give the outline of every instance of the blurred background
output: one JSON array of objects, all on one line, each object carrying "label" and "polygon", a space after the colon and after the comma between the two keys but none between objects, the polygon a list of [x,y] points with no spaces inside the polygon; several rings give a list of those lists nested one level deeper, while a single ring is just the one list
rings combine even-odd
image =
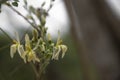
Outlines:
[{"label": "blurred background", "polygon": [[[120,1],[118,0],[56,0],[53,7],[49,13],[46,26],[49,27],[48,32],[52,34],[52,37],[56,40],[58,34],[58,30],[60,30],[62,38],[64,42],[68,47],[68,50],[64,58],[59,60],[60,61],[51,61],[51,62],[47,68],[45,78],[46,76],[46,80],[120,80],[120,27],[119,29],[120,23]],[[24,64],[24,63],[21,59],[17,53],[13,59],[11,59],[9,49],[11,43],[11,39],[7,36],[6,36],[4,32],[0,30],[0,80],[34,80],[35,78],[34,72],[29,64]],[[2,6],[2,13],[0,13],[0,28],[2,28],[11,38],[15,38],[15,32],[19,32],[21,39],[27,29],[28,30],[32,30],[29,24],[22,18],[7,7],[6,6]],[[34,1],[32,0],[28,0],[29,4],[29,5],[33,5],[35,7],[40,7],[41,4],[43,0],[38,0]],[[24,15],[28,14],[27,13],[22,7],[23,5],[22,0],[20,0],[19,4],[20,6],[16,9],[22,13]],[[43,8],[47,9],[49,6],[50,1],[46,0],[47,5]]]}]

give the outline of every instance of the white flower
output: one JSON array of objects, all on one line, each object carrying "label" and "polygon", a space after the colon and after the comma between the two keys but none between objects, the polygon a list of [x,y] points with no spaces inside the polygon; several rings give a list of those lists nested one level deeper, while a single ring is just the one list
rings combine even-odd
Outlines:
[{"label": "white flower", "polygon": [[27,53],[28,61],[29,62],[33,61],[35,64],[35,61],[40,62],[39,58],[37,58],[35,52],[32,50]]},{"label": "white flower", "polygon": [[60,36],[58,36],[57,42],[55,47],[53,51],[52,59],[57,60],[58,60],[61,52],[62,56],[61,57],[63,58],[67,50],[67,46],[66,45],[62,45],[62,39],[61,41]]},{"label": "white flower", "polygon": [[24,62],[26,62],[24,49],[23,47],[24,46],[20,44],[20,40],[19,39],[18,34],[16,34],[17,39],[12,41],[14,42],[13,43],[10,48],[10,55],[12,59],[17,51],[18,51],[19,55],[20,55],[20,57],[24,59]]},{"label": "white flower", "polygon": [[27,56],[27,58],[28,62],[33,61],[35,64],[35,61],[40,62],[39,58],[37,58],[35,51],[31,48],[30,41],[28,34],[26,34],[25,37],[25,46],[26,50],[25,53]]},{"label": "white flower", "polygon": [[61,50],[60,46],[59,46],[55,48],[52,56],[52,59],[57,60],[59,59],[59,55]]}]

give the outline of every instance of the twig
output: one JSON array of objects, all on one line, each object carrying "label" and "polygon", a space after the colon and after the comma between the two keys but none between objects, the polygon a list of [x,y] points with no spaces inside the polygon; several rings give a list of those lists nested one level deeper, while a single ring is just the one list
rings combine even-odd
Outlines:
[{"label": "twig", "polygon": [[30,64],[34,71],[37,77],[39,75],[33,63],[30,63]]},{"label": "twig", "polygon": [[24,18],[32,27],[38,30],[38,29],[34,24],[33,26],[33,22],[32,24],[28,19],[29,18],[27,18],[22,14],[11,6],[10,5],[6,5],[15,12],[20,16]]}]

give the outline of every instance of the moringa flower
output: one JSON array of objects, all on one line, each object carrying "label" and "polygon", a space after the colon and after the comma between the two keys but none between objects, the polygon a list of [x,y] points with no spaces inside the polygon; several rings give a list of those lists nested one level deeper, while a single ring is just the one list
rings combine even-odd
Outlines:
[{"label": "moringa flower", "polygon": [[24,57],[25,58],[23,45],[20,44],[20,42],[18,34],[16,32],[16,38],[18,39],[14,40],[13,39],[13,43],[10,48],[10,55],[12,59],[17,51],[18,51],[18,52],[22,59],[23,57],[24,61],[25,61]]},{"label": "moringa flower", "polygon": [[52,59],[57,60],[59,59],[59,55],[61,50],[60,46],[56,47],[55,47],[53,52]]},{"label": "moringa flower", "polygon": [[56,60],[60,59],[59,58],[60,53],[62,53],[62,56],[61,57],[63,58],[67,50],[67,46],[65,45],[59,45],[55,47],[52,57],[52,59]]},{"label": "moringa flower", "polygon": [[63,58],[67,50],[67,46],[66,45],[62,45],[62,39],[61,41],[60,36],[58,36],[57,42],[55,47],[53,51],[52,59],[56,60],[60,59],[59,58],[60,53],[62,53],[62,58]]},{"label": "moringa flower", "polygon": [[35,61],[40,62],[39,57],[38,59],[34,51],[32,50],[27,53],[28,61],[29,62],[33,61],[35,64]]},{"label": "moringa flower", "polygon": [[31,48],[30,41],[28,34],[26,34],[25,37],[25,49],[26,49],[25,53],[27,56],[27,60],[28,62],[33,61],[35,64],[35,61],[40,62],[39,58],[37,58],[35,51]]}]

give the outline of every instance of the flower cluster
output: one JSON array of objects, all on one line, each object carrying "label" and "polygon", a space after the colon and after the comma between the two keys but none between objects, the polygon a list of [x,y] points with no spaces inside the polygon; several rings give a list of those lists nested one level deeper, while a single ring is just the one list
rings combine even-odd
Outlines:
[{"label": "flower cluster", "polygon": [[58,60],[61,52],[61,57],[63,58],[65,54],[65,53],[67,50],[67,46],[62,44],[62,40],[60,39],[60,35],[58,38],[56,43],[53,42],[50,34],[48,32],[47,37],[45,37],[43,38],[38,36],[38,32],[35,28],[33,31],[33,37],[34,38],[30,39],[28,34],[25,35],[25,43],[24,45],[20,43],[19,37],[17,34],[17,39],[12,41],[14,42],[13,43],[10,48],[10,54],[13,59],[14,55],[16,52],[17,51],[22,59],[23,59],[25,63],[28,62],[34,61],[32,62],[36,63],[34,62],[40,62],[42,60],[46,60],[44,59],[49,60],[54,60],[52,59],[57,60]]},{"label": "flower cluster", "polygon": [[[10,48],[10,54],[12,58],[13,58],[16,52],[18,52],[20,56],[24,61],[25,63],[27,62],[31,62],[31,61],[35,63],[36,62],[38,62],[42,64],[45,63],[49,63],[50,60],[58,60],[60,55],[63,58],[65,54],[65,53],[67,50],[67,46],[62,44],[62,41],[60,37],[60,33],[59,35],[56,43],[55,44],[53,40],[52,40],[51,36],[48,32],[47,34],[47,28],[45,24],[46,24],[46,18],[48,15],[49,10],[52,8],[52,3],[53,5],[54,0],[51,0],[51,2],[50,6],[47,11],[43,8],[45,4],[45,3],[42,4],[40,8],[34,8],[33,6],[29,6],[27,2],[27,0],[24,0],[24,4],[25,4],[24,6],[25,10],[29,13],[25,16],[24,16],[19,12],[15,10],[12,6],[12,5],[17,6],[19,0],[18,1],[14,1],[14,4],[13,2],[11,6],[11,3],[7,3],[7,4],[10,8],[21,16],[29,23],[30,23],[33,28],[32,34],[32,38],[31,39],[27,33],[25,36],[24,44],[20,42],[18,34],[16,35],[17,39],[12,41],[14,42],[13,43]],[[38,24],[36,20],[36,18],[35,20],[35,16],[39,22]]]},{"label": "flower cluster", "polygon": [[[25,50],[24,47],[21,43],[20,45],[20,41],[18,35],[17,36],[17,40],[13,40],[13,44],[11,45],[10,52],[11,57],[13,58],[15,53],[16,53],[17,50],[20,56],[24,61],[26,64],[26,61],[31,62],[30,61],[36,62],[34,61],[40,62],[39,58],[36,57],[36,54],[34,50],[32,50],[32,48],[30,44],[30,40],[28,34],[26,34],[25,39]],[[28,60],[26,60],[26,59],[27,59]]]}]

